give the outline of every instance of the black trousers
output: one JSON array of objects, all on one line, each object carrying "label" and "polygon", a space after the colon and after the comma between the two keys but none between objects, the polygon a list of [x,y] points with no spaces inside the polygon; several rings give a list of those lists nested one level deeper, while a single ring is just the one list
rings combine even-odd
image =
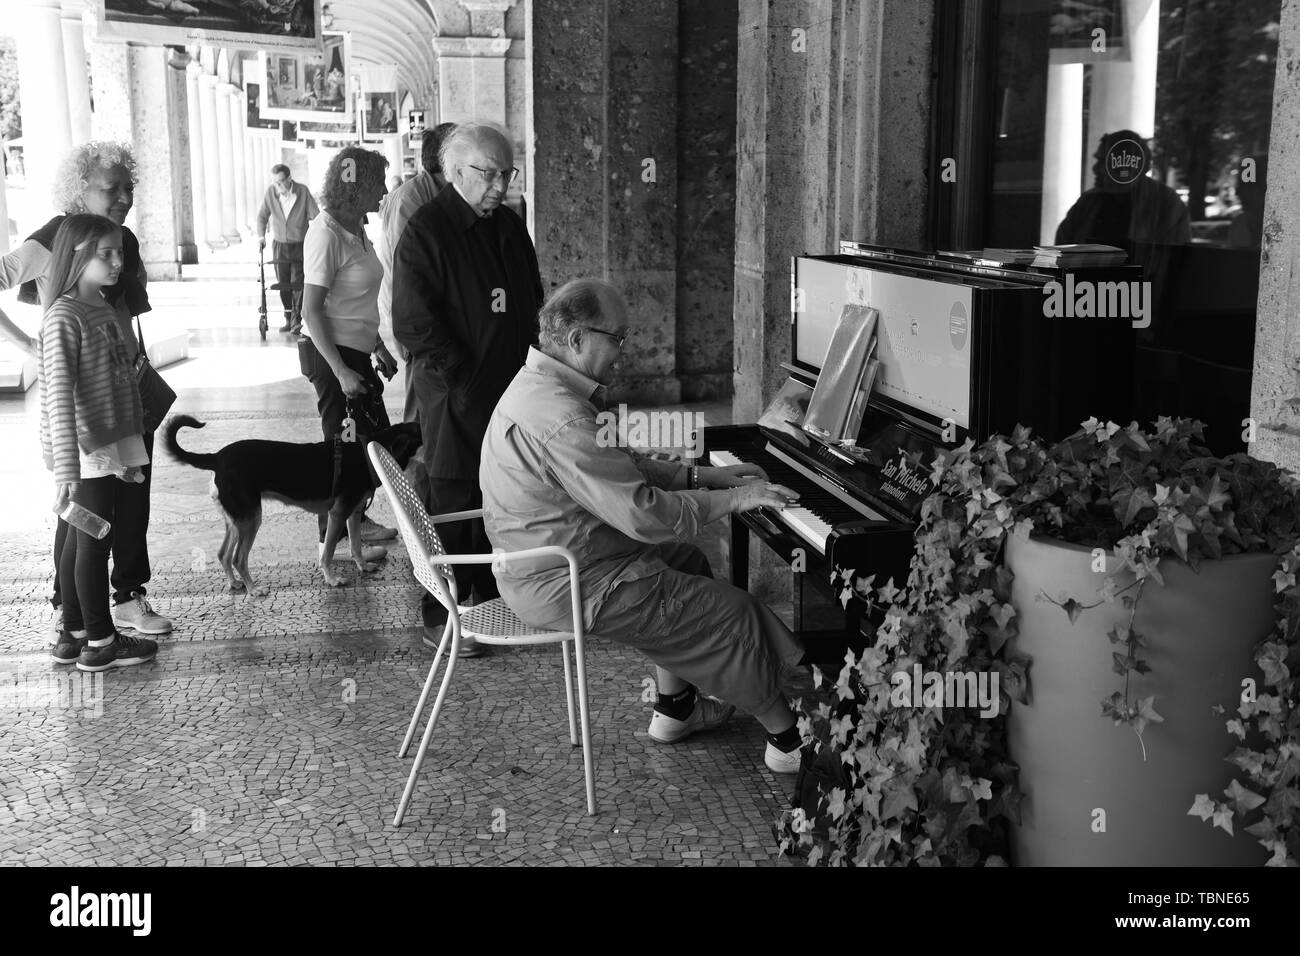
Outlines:
[{"label": "black trousers", "polygon": [[113,527],[105,538],[99,540],[60,521],[67,532],[58,560],[62,582],[74,582],[63,595],[62,611],[63,629],[70,631],[85,628],[89,639],[96,640],[112,636],[115,630],[110,611],[108,595],[109,578],[108,561],[118,530],[119,515],[117,508],[119,489],[128,485],[113,475],[81,481],[72,497],[75,502],[109,522]]},{"label": "black trousers", "polygon": [[284,311],[291,314],[294,322],[300,322],[304,280],[303,257],[303,242],[282,242],[273,239],[272,244],[273,259],[290,259],[295,261],[284,264],[277,264],[274,268],[277,281],[280,287],[278,291]]},{"label": "black trousers", "polygon": [[[151,462],[143,467],[144,481],[140,483],[127,483],[115,478],[114,503],[116,517],[111,519],[114,529],[107,540],[112,540],[112,571],[109,581],[114,604],[126,603],[135,593],[146,594],[145,584],[151,579],[151,567],[147,544],[147,535],[150,518],[150,499],[154,433],[145,433],[142,437]],[[51,603],[57,610],[63,602],[61,556],[72,528],[60,518],[57,524],[53,553],[55,574]]]},{"label": "black trousers", "polygon": [[[328,364],[315,348],[313,344],[310,350],[313,357],[309,379],[316,391],[324,438],[327,442],[338,435],[347,416],[346,397],[337,378]],[[340,356],[346,366],[361,375],[373,395],[383,392],[383,385],[367,353],[344,346],[337,346]],[[380,427],[389,427],[390,421],[385,410],[379,402],[376,409]],[[323,543],[327,524],[327,517],[323,515],[318,518],[319,540]]]},{"label": "black trousers", "polygon": [[[426,506],[431,515],[481,508],[484,501],[477,480],[452,480],[429,477]],[[444,550],[449,554],[492,553],[482,519],[436,525]],[[455,566],[454,571],[459,601],[465,605],[472,592],[479,603],[499,596],[496,582],[490,565]],[[447,611],[434,596],[425,591],[420,599],[424,626],[440,627],[446,621]]]}]

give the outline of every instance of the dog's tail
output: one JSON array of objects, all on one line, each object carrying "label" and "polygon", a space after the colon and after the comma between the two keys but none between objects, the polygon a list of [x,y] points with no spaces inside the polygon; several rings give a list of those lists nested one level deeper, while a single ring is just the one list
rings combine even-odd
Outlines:
[{"label": "dog's tail", "polygon": [[177,415],[170,420],[165,429],[165,444],[171,455],[181,462],[194,467],[207,470],[215,470],[216,454],[200,454],[187,451],[180,447],[177,440],[177,433],[182,427],[199,428],[205,427],[205,423],[201,422],[189,415]]}]

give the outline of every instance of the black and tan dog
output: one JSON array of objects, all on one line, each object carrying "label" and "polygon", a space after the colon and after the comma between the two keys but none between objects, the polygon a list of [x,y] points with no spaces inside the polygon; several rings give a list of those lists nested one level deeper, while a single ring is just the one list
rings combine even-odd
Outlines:
[{"label": "black and tan dog", "polygon": [[[377,571],[378,566],[363,559],[360,523],[376,486],[363,440],[339,443],[337,461],[334,441],[305,444],[253,439],[234,442],[211,454],[189,452],[178,445],[176,434],[182,427],[201,428],[206,424],[186,415],[173,416],[165,431],[166,446],[176,459],[194,467],[214,472],[210,493],[220,508],[227,528],[218,556],[233,590],[247,589],[247,593],[264,597],[268,592],[254,583],[248,570],[248,556],[261,523],[263,497],[269,497],[316,514],[328,514],[326,537],[318,562],[326,583],[334,587],[347,582],[330,571],[334,550],[346,527],[353,561],[362,573]],[[380,431],[371,437],[388,450],[403,469],[423,440],[418,423],[402,423]]]}]

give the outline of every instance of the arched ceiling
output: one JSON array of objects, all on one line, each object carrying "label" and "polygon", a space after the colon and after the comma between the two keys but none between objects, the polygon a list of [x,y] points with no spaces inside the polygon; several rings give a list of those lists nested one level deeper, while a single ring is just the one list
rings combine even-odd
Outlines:
[{"label": "arched ceiling", "polygon": [[432,41],[439,31],[437,18],[428,0],[383,0],[382,4],[369,0],[326,0],[334,21],[329,29],[351,32],[352,55],[361,63],[376,65],[397,64],[400,86],[411,91],[418,103],[430,104],[436,87],[434,55]]}]

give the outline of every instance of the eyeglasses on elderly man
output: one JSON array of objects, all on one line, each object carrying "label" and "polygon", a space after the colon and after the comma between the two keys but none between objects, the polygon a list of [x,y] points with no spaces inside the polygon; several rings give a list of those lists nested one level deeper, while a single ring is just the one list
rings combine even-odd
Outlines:
[{"label": "eyeglasses on elderly man", "polygon": [[465,164],[471,168],[479,172],[481,177],[485,183],[492,184],[499,178],[502,180],[503,184],[507,186],[518,176],[519,172],[518,167],[512,167],[507,170],[498,170],[479,167],[472,164]]}]

